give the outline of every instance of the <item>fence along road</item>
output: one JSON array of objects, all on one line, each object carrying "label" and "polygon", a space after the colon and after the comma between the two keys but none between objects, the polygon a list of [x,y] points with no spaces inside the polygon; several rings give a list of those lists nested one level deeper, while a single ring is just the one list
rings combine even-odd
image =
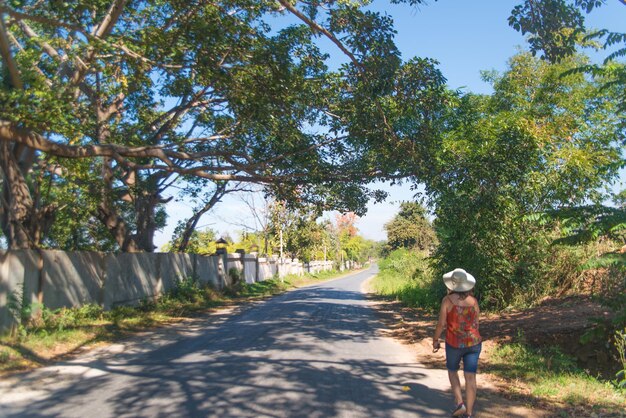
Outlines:
[{"label": "fence along road", "polygon": [[378,272],[375,266],[368,270],[326,283],[298,289],[233,312],[196,320],[140,335],[122,343],[92,352],[80,358],[0,381],[0,416],[7,417],[367,417],[417,417],[446,416],[450,401],[446,371],[422,369],[408,347],[380,335],[377,329],[382,326],[360,291],[361,283]]}]

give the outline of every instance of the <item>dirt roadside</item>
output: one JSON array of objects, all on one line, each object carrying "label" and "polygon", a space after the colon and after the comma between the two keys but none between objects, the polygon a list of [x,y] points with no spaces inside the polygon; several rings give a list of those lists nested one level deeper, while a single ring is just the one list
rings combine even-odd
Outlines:
[{"label": "dirt roadside", "polygon": [[[610,313],[586,296],[555,300],[544,300],[538,307],[524,311],[482,315],[481,320],[481,333],[484,339],[481,361],[488,363],[490,354],[497,344],[519,340],[521,335],[526,342],[535,345],[563,344],[563,339],[577,340],[589,326],[591,318],[609,317]],[[437,317],[420,310],[404,306],[399,302],[386,300],[376,296],[366,282],[363,288],[385,327],[381,332],[410,346],[415,350],[418,361],[426,366],[444,370],[445,366],[445,355],[442,349],[436,353],[432,353],[432,337]],[[484,371],[478,376],[479,388],[477,407],[480,417],[568,417],[572,411],[564,412],[564,406],[533,397],[520,382],[508,381]],[[588,415],[583,411],[577,411],[576,416],[599,416]],[[590,354],[590,361],[595,361],[594,352]],[[515,384],[515,391],[510,390]]]},{"label": "dirt roadside", "polygon": [[[386,328],[380,331],[384,334],[408,345],[415,351],[418,362],[428,367],[445,370],[445,355],[443,350],[433,354],[431,336],[436,318],[422,317],[416,317],[414,312],[410,312],[396,302],[377,300],[371,295],[369,295],[374,307]],[[540,404],[531,402],[527,399],[516,397],[507,397],[506,384],[490,375],[481,373],[478,378],[479,390],[477,402],[477,415],[486,418],[519,417],[535,418],[552,417],[554,412]],[[485,347],[490,343],[485,342]]]}]

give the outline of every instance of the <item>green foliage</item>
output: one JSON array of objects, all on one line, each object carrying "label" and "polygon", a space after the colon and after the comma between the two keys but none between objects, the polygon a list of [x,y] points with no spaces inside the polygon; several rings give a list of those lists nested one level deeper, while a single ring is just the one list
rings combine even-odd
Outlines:
[{"label": "green foliage", "polygon": [[2,364],[8,362],[11,356],[11,352],[7,350],[3,349],[1,350],[0,351],[0,364]]},{"label": "green foliage", "polygon": [[230,267],[228,271],[228,275],[230,279],[233,286],[236,286],[241,283],[241,278],[242,280],[241,274],[242,272],[238,269],[234,267]]},{"label": "green foliage", "polygon": [[570,207],[549,211],[547,214],[553,219],[560,221],[560,226],[561,230],[565,236],[557,242],[573,245],[584,242],[594,241],[600,238],[607,238],[613,240],[620,241],[622,245],[626,244],[626,207],[611,207],[603,205],[587,205],[583,206]]},{"label": "green foliage", "polygon": [[[338,263],[348,260],[356,261],[362,263],[377,255],[378,247],[374,241],[366,239],[359,235],[357,229],[354,224],[358,218],[355,213],[351,212],[337,216],[335,224],[326,219],[319,220],[320,214],[312,205],[301,205],[294,207],[289,207],[283,202],[275,202],[271,208],[271,221],[268,227],[271,234],[268,238],[273,247],[272,254],[280,252],[280,234],[282,233],[284,246],[283,251],[286,256],[306,262],[317,260],[333,260]],[[262,231],[256,233],[262,234]]]},{"label": "green foliage", "polygon": [[169,292],[167,296],[178,300],[184,302],[197,302],[202,299],[204,289],[200,285],[196,277],[185,277],[178,281],[175,288]]},{"label": "green foliage", "polygon": [[336,270],[329,270],[316,273],[307,273],[300,275],[290,274],[284,277],[279,281],[286,286],[299,287],[320,282],[321,281],[328,280],[336,277],[342,274],[346,274]]},{"label": "green foliage", "polygon": [[617,332],[621,331],[626,325],[626,267],[621,259],[617,264],[604,264],[608,267],[603,267],[606,271],[606,277],[602,284],[602,288],[597,298],[600,303],[608,308],[612,313],[611,319],[603,318],[591,318],[595,323],[595,327],[590,330],[582,337],[583,341],[587,341],[596,340],[605,341],[610,344],[611,339],[615,337]]},{"label": "green foliage", "polygon": [[[96,215],[99,202],[99,195],[94,190],[94,186],[102,180],[100,174],[94,170],[94,165],[84,160],[66,160],[51,157],[42,162],[40,167],[36,167],[35,173],[41,170],[38,178],[32,178],[31,182],[34,187],[38,187],[41,194],[41,205],[51,205],[55,208],[53,221],[42,240],[42,246],[46,248],[61,249],[68,251],[91,251],[112,252],[120,248],[105,226],[97,219]],[[54,167],[58,171],[62,171],[64,175],[53,174],[45,171]]]},{"label": "green foliage", "polygon": [[575,53],[580,45],[607,51],[603,65],[591,64],[582,65],[572,71],[589,74],[602,84],[605,89],[612,89],[622,92],[615,98],[622,111],[626,110],[626,101],[623,93],[626,86],[626,66],[621,61],[626,55],[626,33],[614,32],[604,29],[588,32],[585,26],[585,15],[604,4],[604,0],[525,0],[522,4],[515,7],[509,19],[509,24],[516,30],[526,34],[532,54],[541,53],[542,57],[552,62],[557,62]]},{"label": "green foliage", "polygon": [[560,373],[579,373],[583,371],[577,365],[575,359],[563,353],[557,348],[553,347],[549,347],[541,349],[533,349],[520,343],[512,343],[499,345],[494,355],[496,360],[509,362],[515,364],[515,368],[508,377],[515,379],[521,378],[525,380],[535,378],[538,371],[543,370],[547,372]]},{"label": "green foliage", "polygon": [[619,356],[619,361],[621,369],[616,373],[617,385],[621,388],[626,389],[626,326],[623,330],[618,330],[615,335],[615,346],[618,352]]},{"label": "green foliage", "polygon": [[612,268],[614,269],[614,274],[618,274],[626,271],[626,254],[622,253],[606,253],[596,257],[590,259],[584,264],[580,268],[587,270],[605,268],[609,269]]},{"label": "green foliage", "polygon": [[374,241],[366,239],[358,234],[358,229],[355,225],[359,217],[353,212],[347,212],[349,213],[337,214],[335,220],[335,225],[327,223],[325,227],[329,239],[328,242],[334,250],[334,259],[337,263],[348,260],[363,263],[376,256],[377,246]]},{"label": "green foliage", "polygon": [[[216,291],[207,285],[201,285],[196,277],[189,276],[181,278],[177,282],[175,287],[168,292],[160,296],[156,301],[152,300],[143,301],[136,310],[144,312],[149,315],[152,312],[156,312],[171,316],[185,316],[219,304],[219,297]],[[127,311],[126,313],[121,312],[121,319],[126,315],[132,316],[137,315]]]},{"label": "green foliage", "polygon": [[[533,53],[542,51],[547,60],[555,61],[565,55],[574,54],[578,32],[583,28],[584,18],[576,3],[563,0],[545,0],[539,1],[525,0],[523,4],[515,7],[509,19],[509,24],[516,30],[524,34],[530,33],[527,38]],[[589,12],[595,4],[600,5],[602,1],[577,1],[577,3],[587,3]]]},{"label": "green foliage", "polygon": [[49,333],[52,332],[61,332],[65,330],[79,327],[87,322],[100,320],[104,318],[105,314],[101,306],[93,304],[88,304],[73,308],[63,308],[52,310],[42,305],[41,304],[37,312],[30,317],[27,327],[29,332]]},{"label": "green foliage", "polygon": [[[52,208],[65,198],[79,205],[64,208],[45,245],[81,249],[119,248],[123,251],[153,251],[153,235],[165,222],[163,206],[174,184],[206,203],[204,190],[218,183],[250,182],[264,185],[267,193],[292,205],[313,204],[318,212],[329,210],[364,212],[369,197],[380,199],[384,192],[367,190],[366,182],[395,175],[427,157],[428,145],[437,142],[432,126],[446,103],[445,80],[433,60],[416,58],[403,63],[394,41],[393,22],[388,16],[366,10],[369,2],[351,1],[301,3],[231,0],[218,3],[169,1],[147,2],[129,1],[109,15],[110,4],[101,1],[39,2],[28,0],[3,6],[8,36],[13,40],[10,51],[3,51],[3,61],[15,64],[16,72],[5,77],[0,89],[0,103],[13,110],[3,116],[14,147],[19,132],[41,144],[41,164],[23,173],[33,177],[22,203],[29,207],[40,200],[43,181],[50,181],[44,201]],[[319,36],[328,38],[338,47],[322,53]],[[340,54],[346,63],[330,71],[331,54]],[[33,246],[27,239],[9,246]],[[43,222],[33,215],[24,224]],[[76,157],[80,163],[69,163],[65,157]],[[93,27],[103,32],[94,37]]]},{"label": "green foliage", "polygon": [[283,237],[285,244],[285,250],[291,256],[305,262],[317,259],[322,259],[325,247],[327,252],[331,245],[331,237],[328,236],[329,231],[325,226],[316,221],[317,214],[314,212],[301,211],[292,212],[285,217],[289,220],[283,226]]},{"label": "green foliage", "polygon": [[[240,234],[240,238],[235,244],[236,248],[244,250],[248,254],[252,252],[259,253],[263,254],[263,242],[265,238],[271,238],[267,235],[262,232],[244,232]],[[268,247],[268,253],[272,255],[272,253]]]},{"label": "green foliage", "polygon": [[[580,269],[584,271],[599,270],[604,271],[600,292],[596,298],[605,306],[609,308],[613,314],[611,319],[601,318],[591,318],[596,325],[584,334],[581,339],[583,343],[595,340],[605,342],[609,347],[612,341],[618,349],[623,348],[620,344],[621,331],[626,324],[626,254],[617,252],[596,251],[598,255],[588,258],[586,262],[580,264]],[[610,239],[621,247],[626,241],[626,213],[622,200],[623,191],[614,197],[615,203],[621,206],[616,208],[599,205],[568,208],[551,211],[547,215],[560,222],[561,230],[566,236],[555,241],[571,245]],[[619,352],[620,357],[624,354]]]},{"label": "green foliage", "polygon": [[6,307],[17,322],[21,324],[26,322],[30,317],[33,309],[29,303],[27,307],[23,300],[23,289],[18,289],[9,294],[7,298],[7,303]]},{"label": "green foliage", "polygon": [[430,266],[430,261],[423,252],[405,249],[399,249],[393,251],[384,259],[379,262],[380,271],[373,281],[372,286],[377,294],[398,300],[409,306],[421,308],[434,312],[438,309],[442,298],[445,294],[445,288],[442,283],[433,276],[433,272]]},{"label": "green foliage", "polygon": [[359,235],[356,235],[351,237],[344,234],[340,236],[341,248],[344,254],[344,259],[363,263],[374,257],[376,254],[376,244],[373,240],[368,240]]},{"label": "green foliage", "polygon": [[[217,248],[216,243],[217,235],[215,231],[209,228],[207,228],[202,231],[196,230],[192,232],[189,242],[185,250],[186,253],[206,255],[210,255],[215,253]],[[175,229],[172,241],[167,244],[163,250],[169,252],[177,248],[180,240],[181,224]]]},{"label": "green foliage", "polygon": [[286,290],[287,286],[283,281],[275,279],[270,279],[259,282],[251,283],[242,283],[239,287],[235,289],[234,296],[238,297],[251,298],[256,297],[269,296],[280,292]]},{"label": "green foliage", "polygon": [[436,245],[437,241],[434,229],[426,217],[426,210],[423,206],[416,202],[402,202],[400,206],[400,211],[391,221],[384,225],[387,235],[388,249],[393,250],[401,248],[414,249],[425,251],[429,251]]},{"label": "green foliage", "polygon": [[561,248],[552,246],[553,239],[559,238],[558,227],[554,222],[533,216],[559,207],[576,205],[588,201],[599,202],[605,198],[600,189],[618,175],[616,160],[620,159],[620,115],[611,99],[600,92],[600,86],[579,74],[562,77],[563,73],[585,61],[584,57],[573,57],[554,65],[538,60],[525,52],[511,58],[509,70],[500,76],[489,75],[494,87],[492,96],[467,95],[460,98],[445,122],[446,132],[441,150],[436,159],[436,174],[426,184],[427,191],[436,209],[435,229],[441,242],[434,257],[439,261],[437,275],[461,266],[478,278],[477,293],[486,307],[503,308],[517,301],[531,302],[541,296],[551,282],[551,261],[562,253]]}]

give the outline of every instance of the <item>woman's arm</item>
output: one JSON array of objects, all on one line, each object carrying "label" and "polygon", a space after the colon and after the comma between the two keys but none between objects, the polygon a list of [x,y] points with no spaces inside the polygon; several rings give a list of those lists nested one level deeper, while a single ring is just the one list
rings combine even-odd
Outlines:
[{"label": "woman's arm", "polygon": [[479,322],[480,310],[478,302],[478,301],[474,296],[474,306],[476,313],[475,321],[476,325],[476,329],[479,330]]},{"label": "woman's arm", "polygon": [[435,350],[439,349],[439,339],[447,322],[448,299],[446,296],[442,301],[441,307],[440,309],[438,322],[435,331],[433,338],[433,349]]}]

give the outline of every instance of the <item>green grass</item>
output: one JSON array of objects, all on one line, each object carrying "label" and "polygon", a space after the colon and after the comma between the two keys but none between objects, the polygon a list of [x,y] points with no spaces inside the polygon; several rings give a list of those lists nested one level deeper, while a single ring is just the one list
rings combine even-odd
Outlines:
[{"label": "green grass", "polygon": [[[555,348],[541,349],[535,349],[519,343],[498,345],[489,357],[485,370],[509,381],[518,382],[521,387],[527,388],[532,396],[539,398],[557,402],[573,408],[583,408],[604,413],[612,413],[622,411],[626,408],[626,391],[618,388],[611,382],[604,382],[586,374],[584,370],[578,368],[574,359],[564,354]],[[517,386],[513,385],[512,390]]]},{"label": "green grass", "polygon": [[301,276],[295,275],[287,275],[283,280],[286,285],[292,287],[300,287],[316,283],[333,279],[351,272],[347,271],[341,272],[337,270],[331,270],[327,271],[324,271],[313,274],[308,273]]},{"label": "green grass", "polygon": [[[107,311],[96,305],[86,305],[79,308],[51,310],[39,306],[40,313],[27,324],[19,327],[13,334],[0,337],[0,372],[15,371],[40,366],[83,347],[114,341],[120,337],[132,332],[177,321],[228,303],[228,299],[211,289],[183,282],[179,288],[163,296],[158,301],[145,301],[135,307],[123,306]],[[185,285],[190,288],[182,289]]]},{"label": "green grass", "polygon": [[230,289],[227,293],[230,297],[241,298],[255,298],[273,295],[287,290],[291,288],[296,288],[332,279],[346,273],[333,270],[330,271],[325,271],[313,274],[306,273],[302,275],[288,275],[281,279],[275,278],[250,284],[248,283],[241,283],[233,289]]},{"label": "green grass", "polygon": [[421,308],[431,311],[436,311],[445,293],[440,282],[434,279],[426,257],[422,253],[405,250],[396,250],[379,263],[380,272],[372,282],[372,288],[376,294],[387,298],[391,298],[400,301],[407,306]]},{"label": "green grass", "polygon": [[240,283],[233,289],[227,290],[226,294],[231,297],[241,299],[250,299],[273,295],[289,289],[288,285],[278,279],[270,279],[264,281],[248,284],[250,283]]}]

